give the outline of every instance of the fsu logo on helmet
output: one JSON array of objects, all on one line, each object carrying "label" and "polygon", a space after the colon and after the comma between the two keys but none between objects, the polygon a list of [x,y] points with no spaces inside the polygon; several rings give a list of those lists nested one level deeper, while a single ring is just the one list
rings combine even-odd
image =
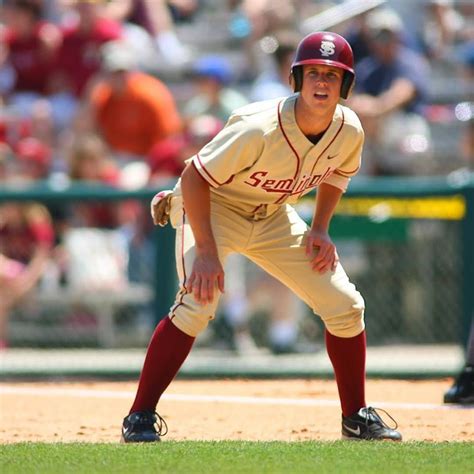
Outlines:
[{"label": "fsu logo on helmet", "polygon": [[323,57],[327,57],[335,54],[335,44],[331,41],[327,40],[323,40],[321,43],[320,52]]}]

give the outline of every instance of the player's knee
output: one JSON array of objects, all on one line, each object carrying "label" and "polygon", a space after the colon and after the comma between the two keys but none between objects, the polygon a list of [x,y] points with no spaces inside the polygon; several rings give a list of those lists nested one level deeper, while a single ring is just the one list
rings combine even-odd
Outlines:
[{"label": "player's knee", "polygon": [[205,330],[210,320],[214,319],[214,315],[210,315],[204,312],[199,314],[183,313],[178,311],[174,314],[170,316],[174,324],[182,331],[188,335],[192,337],[196,337]]},{"label": "player's knee", "polygon": [[348,338],[357,336],[359,334],[365,329],[364,318],[365,303],[360,293],[355,292],[353,297],[344,308],[342,307],[336,312],[331,315],[326,315],[323,319],[326,327],[329,332],[335,336]]}]

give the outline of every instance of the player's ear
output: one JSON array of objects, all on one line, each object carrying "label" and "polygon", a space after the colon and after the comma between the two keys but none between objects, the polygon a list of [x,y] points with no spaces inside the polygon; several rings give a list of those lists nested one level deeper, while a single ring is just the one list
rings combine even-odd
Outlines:
[{"label": "player's ear", "polygon": [[343,76],[340,95],[342,99],[348,99],[351,94],[355,84],[355,76],[353,73],[349,72],[346,71]]},{"label": "player's ear", "polygon": [[346,99],[350,98],[353,92],[355,84],[355,81],[352,81],[352,82],[348,89]]},{"label": "player's ear", "polygon": [[293,91],[295,91],[295,87],[296,85],[294,75],[291,71],[288,77],[288,81],[290,86]]}]

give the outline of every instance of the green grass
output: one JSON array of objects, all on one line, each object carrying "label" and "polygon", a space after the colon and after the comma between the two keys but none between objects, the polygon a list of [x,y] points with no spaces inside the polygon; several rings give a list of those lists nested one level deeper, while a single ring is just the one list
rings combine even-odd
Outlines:
[{"label": "green grass", "polygon": [[273,442],[203,442],[187,441],[142,445],[104,444],[87,444],[83,443],[65,444],[25,443],[0,446],[0,470],[2,474],[19,473],[102,473],[117,473],[230,474],[256,473],[260,474],[335,473],[375,473],[379,474],[444,473],[460,474],[473,472],[474,460],[474,443],[437,443],[415,442],[400,443],[330,442],[301,442],[295,443]]}]

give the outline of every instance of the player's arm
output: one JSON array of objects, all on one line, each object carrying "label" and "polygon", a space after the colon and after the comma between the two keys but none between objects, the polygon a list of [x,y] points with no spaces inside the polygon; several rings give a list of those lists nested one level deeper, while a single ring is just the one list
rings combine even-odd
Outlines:
[{"label": "player's arm", "polygon": [[183,172],[181,178],[181,187],[186,215],[194,234],[196,255],[191,275],[186,284],[187,291],[194,294],[196,301],[204,304],[213,302],[215,286],[224,293],[224,271],[219,259],[216,242],[211,228],[210,209],[210,192],[209,185],[199,174],[193,164],[189,163]]},{"label": "player's arm", "polygon": [[310,258],[313,269],[321,273],[331,270],[334,271],[339,260],[336,248],[329,235],[329,228],[330,222],[343,191],[335,186],[325,183],[323,183],[318,187],[315,210],[311,227],[307,237],[306,246],[306,253]]}]

